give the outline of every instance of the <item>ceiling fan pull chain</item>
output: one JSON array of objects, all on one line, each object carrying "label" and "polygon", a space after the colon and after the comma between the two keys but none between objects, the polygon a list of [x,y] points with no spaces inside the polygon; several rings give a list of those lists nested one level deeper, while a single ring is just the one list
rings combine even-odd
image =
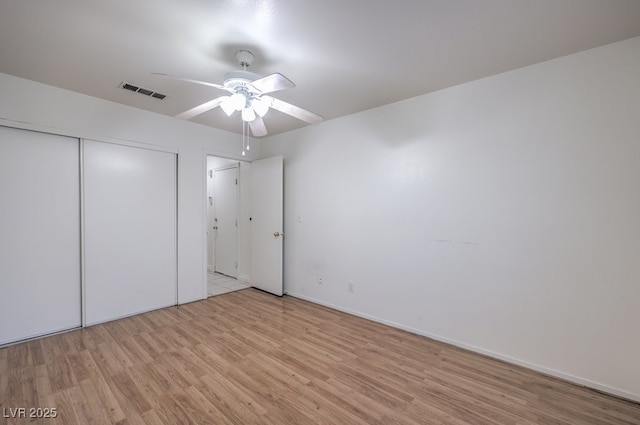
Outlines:
[{"label": "ceiling fan pull chain", "polygon": [[245,156],[246,154],[245,150],[246,140],[246,132],[247,122],[243,121],[242,122],[242,156]]}]

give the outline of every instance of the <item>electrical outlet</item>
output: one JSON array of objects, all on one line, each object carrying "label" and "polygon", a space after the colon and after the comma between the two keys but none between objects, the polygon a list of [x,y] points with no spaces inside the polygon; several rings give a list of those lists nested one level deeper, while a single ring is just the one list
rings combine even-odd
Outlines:
[{"label": "electrical outlet", "polygon": [[353,293],[355,292],[355,285],[353,281],[349,281],[348,284],[348,292]]},{"label": "electrical outlet", "polygon": [[318,276],[318,284],[322,285],[323,283],[323,278],[320,276]]}]

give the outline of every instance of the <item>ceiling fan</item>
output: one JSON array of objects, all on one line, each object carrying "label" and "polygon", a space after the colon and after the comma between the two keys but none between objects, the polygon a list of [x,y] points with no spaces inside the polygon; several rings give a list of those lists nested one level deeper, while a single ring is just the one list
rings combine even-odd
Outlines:
[{"label": "ceiling fan", "polygon": [[250,51],[240,50],[235,55],[242,69],[226,73],[223,85],[157,73],[153,74],[207,86],[227,91],[230,95],[221,96],[176,115],[176,118],[187,120],[220,106],[227,116],[231,116],[236,111],[240,112],[243,123],[247,123],[254,137],[259,137],[267,135],[267,130],[264,123],[263,118],[271,108],[311,124],[316,124],[324,120],[321,116],[268,95],[267,94],[295,87],[293,82],[280,73],[275,73],[261,78],[248,70],[254,60],[254,56]]}]

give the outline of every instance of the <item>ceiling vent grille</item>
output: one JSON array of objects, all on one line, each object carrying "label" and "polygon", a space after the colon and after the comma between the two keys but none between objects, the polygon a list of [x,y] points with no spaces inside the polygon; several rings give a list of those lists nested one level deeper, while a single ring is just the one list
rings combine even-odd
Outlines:
[{"label": "ceiling vent grille", "polygon": [[141,94],[158,99],[162,100],[166,98],[166,95],[144,88],[125,82],[122,82],[120,86],[122,89],[130,91]]}]

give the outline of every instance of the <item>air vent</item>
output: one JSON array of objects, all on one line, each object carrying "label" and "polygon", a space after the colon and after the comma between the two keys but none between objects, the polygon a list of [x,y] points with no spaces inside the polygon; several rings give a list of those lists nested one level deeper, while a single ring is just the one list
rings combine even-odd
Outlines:
[{"label": "air vent", "polygon": [[122,82],[120,86],[122,89],[127,90],[148,96],[158,99],[162,100],[166,98],[166,95],[159,93],[155,92],[151,90],[134,85],[126,82]]}]

